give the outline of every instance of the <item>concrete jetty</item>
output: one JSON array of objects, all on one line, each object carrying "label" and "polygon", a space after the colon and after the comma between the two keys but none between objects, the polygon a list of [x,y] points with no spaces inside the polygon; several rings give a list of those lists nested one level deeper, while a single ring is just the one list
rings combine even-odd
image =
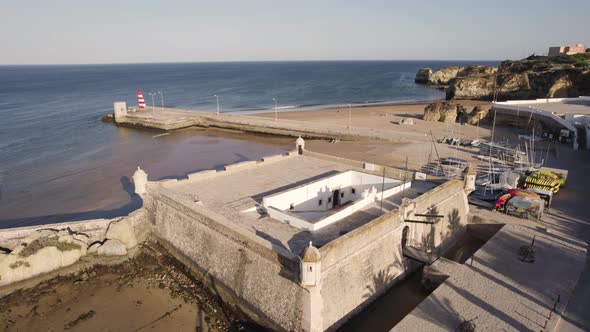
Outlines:
[{"label": "concrete jetty", "polygon": [[134,107],[127,108],[125,102],[114,102],[114,108],[115,122],[119,125],[141,127],[169,131],[191,127],[215,128],[235,130],[263,134],[279,135],[297,137],[328,139],[355,140],[381,140],[397,142],[406,142],[412,139],[425,139],[424,134],[414,133],[401,133],[390,130],[381,130],[370,128],[350,127],[338,125],[313,123],[313,122],[279,119],[275,120],[251,115],[227,114],[219,114],[208,112],[183,109],[156,107],[148,107],[141,109]]}]

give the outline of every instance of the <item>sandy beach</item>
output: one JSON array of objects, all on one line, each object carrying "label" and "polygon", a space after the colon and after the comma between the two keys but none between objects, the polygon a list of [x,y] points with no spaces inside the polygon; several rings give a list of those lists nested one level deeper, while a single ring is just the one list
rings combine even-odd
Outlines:
[{"label": "sandy beach", "polygon": [[[464,147],[454,147],[444,144],[437,144],[436,149],[432,145],[432,137],[436,140],[443,137],[455,137],[472,139],[479,138],[489,138],[491,134],[491,126],[483,124],[479,126],[452,124],[424,121],[422,117],[425,108],[430,102],[376,106],[353,107],[350,112],[350,126],[356,128],[387,130],[396,132],[400,135],[409,134],[405,143],[396,143],[380,141],[341,141],[337,143],[331,143],[325,140],[308,140],[306,147],[313,151],[364,161],[404,168],[407,159],[409,169],[417,170],[429,160],[434,160],[438,151],[439,156],[457,156],[465,159],[475,154],[478,150]],[[278,112],[278,118],[301,121],[303,126],[307,123],[338,125],[347,127],[349,122],[349,108],[337,108],[309,111]],[[457,101],[470,110],[476,105],[489,106],[490,102],[472,101]],[[496,138],[514,138],[514,134],[510,130],[497,128]],[[403,119],[409,119],[414,120],[414,125],[403,125],[398,123]],[[262,113],[255,116],[274,118],[275,113]]]}]

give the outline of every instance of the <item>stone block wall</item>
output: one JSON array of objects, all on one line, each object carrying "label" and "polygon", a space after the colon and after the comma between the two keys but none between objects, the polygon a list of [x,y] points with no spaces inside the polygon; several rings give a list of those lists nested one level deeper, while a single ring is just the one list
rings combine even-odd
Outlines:
[{"label": "stone block wall", "polygon": [[347,319],[389,288],[404,272],[407,264],[402,256],[401,241],[402,224],[398,212],[393,212],[355,230],[331,242],[320,248],[322,255],[322,267],[321,292],[323,304],[322,321],[322,330],[328,329],[333,330],[343,323]]},{"label": "stone block wall", "polygon": [[416,213],[438,215],[442,215],[442,218],[424,218],[435,222],[433,226],[426,224],[411,224],[409,233],[411,239],[418,241],[422,241],[423,244],[431,246],[433,251],[441,253],[454,243],[454,239],[463,232],[469,221],[468,215],[469,209],[467,195],[464,190],[464,181],[460,180],[449,180],[443,184],[418,197],[413,200],[416,204]]},{"label": "stone block wall", "polygon": [[302,330],[302,309],[308,300],[308,292],[298,283],[298,257],[282,248],[274,248],[267,242],[245,233],[216,213],[197,206],[187,207],[176,199],[170,199],[162,190],[152,194],[152,210],[155,215],[154,235],[178,258],[207,280],[213,291],[218,292],[224,300],[237,306],[258,322],[275,330]]},{"label": "stone block wall", "polygon": [[440,253],[453,244],[457,235],[464,231],[464,226],[468,221],[468,209],[467,198],[463,188],[463,181],[451,180],[414,199],[415,212],[419,214],[433,212],[445,216],[434,225],[406,223],[402,210],[393,211],[330,242],[319,249],[322,255],[321,297],[323,302],[322,330],[332,330],[336,328],[382,293],[418,265],[403,257],[401,243],[403,228],[407,226],[411,229],[410,236],[415,236],[421,241],[428,240],[427,234],[434,234],[434,246]]}]

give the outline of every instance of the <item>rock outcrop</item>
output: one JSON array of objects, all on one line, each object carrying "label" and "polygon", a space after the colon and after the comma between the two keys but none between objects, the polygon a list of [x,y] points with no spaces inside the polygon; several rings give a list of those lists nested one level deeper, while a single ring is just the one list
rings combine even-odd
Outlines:
[{"label": "rock outcrop", "polygon": [[6,285],[27,279],[72,265],[86,255],[119,256],[127,255],[129,249],[136,247],[139,243],[129,217],[112,221],[104,231],[104,237],[91,239],[86,233],[73,231],[69,228],[61,229],[42,229],[34,231],[22,238],[9,253],[0,253],[0,286]]},{"label": "rock outcrop", "polygon": [[549,89],[548,93],[548,97],[553,98],[563,98],[568,97],[570,91],[574,86],[569,76],[563,75],[556,79],[553,83]]},{"label": "rock outcrop", "polygon": [[417,83],[424,84],[428,84],[430,79],[430,77],[432,74],[432,69],[430,68],[420,68],[417,73],[415,78],[415,82]]},{"label": "rock outcrop", "polygon": [[5,285],[46,273],[71,265],[78,261],[81,257],[86,255],[87,251],[87,243],[75,237],[66,230],[58,231],[44,231],[34,233],[24,240],[21,244],[8,254],[4,255],[0,259],[0,285]]},{"label": "rock outcrop", "polygon": [[110,224],[106,233],[106,239],[111,240],[118,240],[126,245],[126,249],[130,249],[136,246],[138,243],[137,239],[130,224],[125,220],[121,220],[119,221],[115,221]]},{"label": "rock outcrop", "polygon": [[448,85],[450,81],[458,76],[465,68],[461,66],[447,66],[449,67],[444,67],[432,73],[429,78],[429,84],[434,85]]},{"label": "rock outcrop", "polygon": [[107,240],[101,245],[97,249],[97,254],[103,256],[119,256],[126,255],[127,251],[126,244],[118,240],[114,239]]},{"label": "rock outcrop", "polygon": [[460,77],[468,77],[477,76],[490,75],[495,74],[498,70],[498,68],[493,66],[476,65],[472,65],[464,68],[457,76]]},{"label": "rock outcrop", "polygon": [[476,125],[483,122],[487,119],[489,118],[490,112],[490,106],[486,107],[480,106],[482,105],[476,105],[472,110],[467,116],[466,122],[471,125]]},{"label": "rock outcrop", "polygon": [[467,123],[474,125],[481,123],[488,119],[490,114],[490,106],[484,107],[480,105],[476,105],[470,112],[461,104],[450,102],[435,102],[437,103],[432,103],[425,107],[423,118],[423,120],[437,122],[455,123],[456,122]]},{"label": "rock outcrop", "polygon": [[423,117],[423,120],[428,121],[454,123],[456,120],[458,112],[458,104],[453,103],[449,102],[436,102],[438,103],[433,103],[426,106]]},{"label": "rock outcrop", "polygon": [[505,61],[498,67],[474,65],[465,67],[455,66],[444,67],[430,74],[427,83],[425,79],[427,70],[422,71],[420,78],[417,82],[439,87],[446,86],[446,100],[457,99],[492,100],[525,99],[563,97],[574,97],[590,94],[590,53],[572,56],[548,57],[533,56],[519,61]]},{"label": "rock outcrop", "polygon": [[470,77],[493,74],[497,71],[497,67],[477,65],[472,65],[470,66],[449,66],[441,68],[433,72],[431,68],[423,68],[419,69],[416,75],[415,82],[439,87],[446,87],[450,84],[452,80],[461,77]]},{"label": "rock outcrop", "polygon": [[493,79],[482,77],[468,77],[464,78],[460,78],[453,80],[452,84],[446,89],[446,100],[457,99],[472,99],[487,100],[492,99],[495,84]]}]

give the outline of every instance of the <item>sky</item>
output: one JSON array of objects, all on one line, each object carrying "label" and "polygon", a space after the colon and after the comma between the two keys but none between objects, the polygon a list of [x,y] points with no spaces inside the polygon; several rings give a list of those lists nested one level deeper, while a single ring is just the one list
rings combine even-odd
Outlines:
[{"label": "sky", "polygon": [[167,1],[105,0],[0,0],[0,64],[74,64],[225,61],[357,60],[490,60],[519,59],[534,53],[546,53],[549,46],[583,43],[590,47],[590,0],[496,0],[492,1],[470,0],[414,0],[410,1],[386,0],[299,0],[295,1],[275,0],[171,0]]}]

